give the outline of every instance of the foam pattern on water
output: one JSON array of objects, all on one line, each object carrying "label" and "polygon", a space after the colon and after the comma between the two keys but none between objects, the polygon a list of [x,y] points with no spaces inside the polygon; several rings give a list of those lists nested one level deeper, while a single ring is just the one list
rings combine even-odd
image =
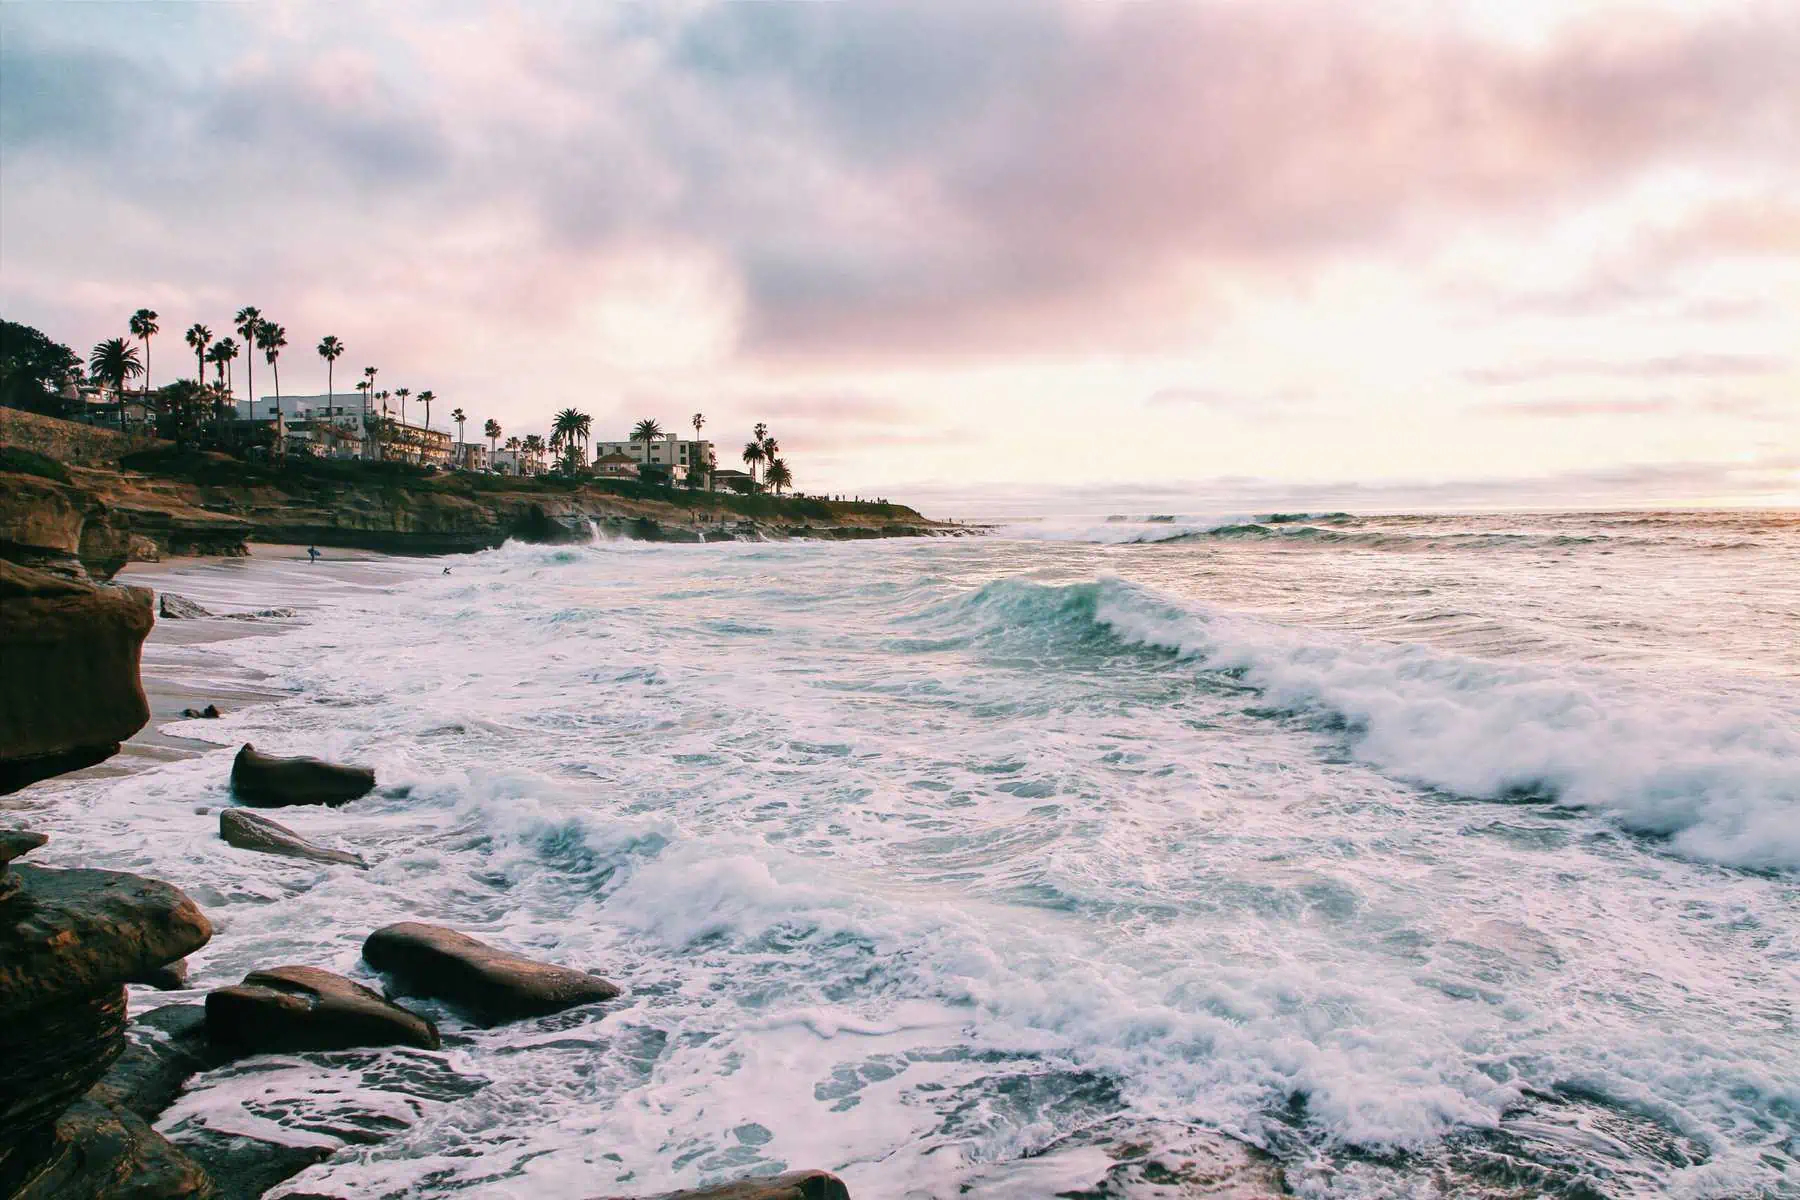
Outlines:
[{"label": "foam pattern on water", "polygon": [[[188,888],[218,929],[193,964],[197,988],[282,962],[314,963],[377,984],[358,956],[366,932],[395,919],[439,921],[522,952],[601,971],[628,987],[621,1002],[483,1031],[424,1001],[447,1034],[445,1051],[259,1059],[202,1077],[160,1124],[176,1137],[241,1133],[335,1148],[293,1186],[324,1193],[565,1197],[656,1191],[786,1166],[838,1169],[859,1197],[949,1196],[1022,1186],[1007,1167],[1082,1129],[1125,1120],[1224,1130],[1273,1151],[1304,1195],[1435,1195],[1468,1164],[1538,1155],[1546,1179],[1611,1171],[1610,1195],[1754,1196],[1798,1185],[1800,890],[1795,871],[1796,700],[1791,680],[1729,666],[1750,631],[1720,632],[1711,671],[1695,669],[1692,649],[1618,661],[1604,647],[1560,663],[1530,636],[1495,656],[1469,655],[1466,631],[1395,641],[1403,601],[1356,609],[1319,582],[1369,550],[1321,548],[1276,562],[1254,546],[1070,546],[998,540],[914,544],[510,547],[450,563],[392,564],[378,586],[347,587],[306,612],[305,624],[227,644],[287,700],[173,728],[221,748],[122,779],[57,784],[25,794],[55,838],[43,858],[140,870]],[[230,849],[214,833],[233,746],[372,762],[382,786],[343,811],[285,810],[283,823],[371,858],[371,871],[332,870]],[[184,568],[251,607],[279,600],[283,577],[254,564]],[[1476,612],[1490,629],[1508,602],[1439,588],[1420,603]],[[1645,567],[1641,624],[1665,621]],[[1255,571],[1263,606],[1230,602]]]}]

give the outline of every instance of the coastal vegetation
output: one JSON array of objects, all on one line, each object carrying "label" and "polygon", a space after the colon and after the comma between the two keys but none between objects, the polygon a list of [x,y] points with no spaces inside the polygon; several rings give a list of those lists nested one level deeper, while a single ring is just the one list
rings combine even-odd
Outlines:
[{"label": "coastal vegetation", "polygon": [[[691,414],[694,454],[654,416],[641,417],[626,438],[632,452],[598,472],[590,451],[594,418],[573,406],[556,412],[547,435],[535,433],[505,439],[506,460],[498,455],[505,432],[497,418],[472,418],[464,405],[451,409],[456,442],[431,442],[431,421],[439,396],[433,389],[376,388],[381,369],[368,364],[353,387],[362,399],[360,421],[340,414],[335,403],[335,365],[349,350],[337,334],[324,335],[314,349],[327,370],[325,414],[284,413],[279,364],[289,343],[287,329],[254,305],[245,305],[231,319],[235,336],[216,337],[208,324],[194,321],[182,336],[194,355],[195,375],[156,388],[149,377],[150,348],[160,329],[158,312],[142,307],[127,319],[128,336],[103,339],[84,359],[33,327],[0,321],[0,403],[55,416],[85,417],[96,411],[116,418],[121,433],[138,420],[184,453],[194,449],[228,456],[237,466],[209,465],[209,475],[235,470],[247,480],[269,469],[315,477],[357,478],[401,464],[479,476],[480,460],[467,454],[467,425],[476,419],[488,445],[488,473],[512,476],[505,486],[512,490],[593,488],[610,494],[668,496],[677,492],[711,492],[716,480],[722,495],[787,499],[796,478],[768,424],[756,423],[740,455],[749,472],[721,472],[701,436],[708,422],[702,411]],[[274,401],[271,412],[239,411],[234,366],[247,350],[244,391],[255,399],[254,355],[259,354],[271,373]],[[330,465],[320,460],[333,445],[361,447]],[[416,399],[424,408],[424,429],[410,425],[409,403]],[[751,505],[744,514],[767,515],[766,506]],[[102,391],[82,395],[81,384],[95,384]]]}]

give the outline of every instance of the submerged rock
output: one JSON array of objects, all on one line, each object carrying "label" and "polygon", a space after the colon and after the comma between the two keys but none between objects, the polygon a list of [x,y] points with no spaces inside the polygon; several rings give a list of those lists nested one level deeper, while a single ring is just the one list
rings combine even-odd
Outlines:
[{"label": "submerged rock", "polygon": [[376,930],[364,941],[363,958],[375,969],[393,977],[403,991],[442,999],[482,1021],[497,1022],[549,1014],[582,1004],[613,999],[621,993],[617,985],[596,976],[503,951],[446,928],[405,921]]},{"label": "submerged rock", "polygon": [[179,960],[153,969],[131,978],[126,982],[148,986],[164,991],[185,990],[188,985],[188,967],[185,960]]},{"label": "submerged rock", "polygon": [[22,829],[0,829],[0,903],[17,892],[21,885],[17,877],[11,874],[9,868],[11,861],[45,844],[48,839],[46,834]]},{"label": "submerged rock", "polygon": [[21,864],[10,868],[18,889],[0,904],[0,1175],[18,1179],[52,1146],[51,1129],[68,1106],[88,1090],[125,1049],[126,981],[181,958],[204,945],[212,933],[209,923],[193,902],[172,885],[127,874],[94,870],[57,870]]},{"label": "submerged rock", "polygon": [[436,1050],[440,1043],[434,1023],[384,999],[379,993],[331,972],[309,966],[286,966],[251,972],[241,984],[214,990],[205,1001],[208,1035],[219,1046],[243,1052],[286,1050],[335,1050],[362,1046],[407,1045]]},{"label": "submerged rock", "polygon": [[1268,1154],[1217,1131],[1171,1122],[1146,1122],[1120,1116],[1077,1130],[1022,1158],[985,1166],[961,1183],[965,1192],[1028,1196],[1058,1196],[1078,1200],[1172,1200],[1179,1197],[1206,1197],[1215,1200],[1273,1200],[1290,1195],[1281,1169]]},{"label": "submerged rock", "polygon": [[259,807],[276,807],[304,804],[341,805],[368,793],[376,786],[373,768],[340,765],[305,756],[285,758],[261,754],[247,742],[235,757],[231,775],[231,785],[234,795],[245,803]]},{"label": "submerged rock", "polygon": [[106,586],[26,568],[0,559],[0,741],[0,795],[41,779],[103,761],[149,721],[149,707],[138,676],[141,647],[153,621],[147,589]]},{"label": "submerged rock", "polygon": [[219,811],[219,836],[233,847],[322,863],[355,866],[360,869],[367,869],[368,864],[357,855],[316,845],[275,821],[244,809],[227,808]]},{"label": "submerged rock", "polygon": [[200,1004],[172,1004],[153,1010],[129,1023],[127,1049],[89,1093],[89,1097],[129,1111],[146,1120],[153,1120],[177,1098],[188,1079],[197,1073],[224,1065],[231,1057],[207,1037],[205,1008]]},{"label": "submerged rock", "polygon": [[182,717],[190,719],[218,719],[223,715],[216,705],[209,704],[203,709],[186,708],[182,712]]},{"label": "submerged rock", "polygon": [[[850,1195],[844,1183],[834,1175],[819,1169],[785,1173],[778,1176],[752,1178],[706,1188],[665,1193],[650,1200],[850,1200]],[[594,1200],[630,1200],[625,1197],[598,1197]]]}]

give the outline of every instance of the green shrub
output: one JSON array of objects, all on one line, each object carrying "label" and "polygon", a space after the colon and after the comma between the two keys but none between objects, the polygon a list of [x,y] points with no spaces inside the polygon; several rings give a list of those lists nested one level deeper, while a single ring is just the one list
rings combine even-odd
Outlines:
[{"label": "green shrub", "polygon": [[63,464],[40,453],[21,447],[0,445],[0,471],[33,475],[64,483],[72,481],[69,473]]}]

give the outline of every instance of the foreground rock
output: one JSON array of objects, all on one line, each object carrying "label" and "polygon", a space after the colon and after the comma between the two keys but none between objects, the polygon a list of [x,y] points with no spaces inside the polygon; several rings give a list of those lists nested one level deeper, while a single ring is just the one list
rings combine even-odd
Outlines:
[{"label": "foreground rock", "polygon": [[363,944],[363,958],[374,968],[392,977],[405,992],[439,998],[481,1021],[492,1023],[552,1013],[587,1003],[614,999],[621,989],[604,979],[562,966],[540,962],[503,951],[446,928],[405,921],[374,931]]},{"label": "foreground rock", "polygon": [[239,1052],[334,1050],[365,1046],[408,1045],[430,1050],[440,1047],[436,1027],[429,1021],[384,999],[379,993],[333,973],[308,966],[286,966],[249,973],[241,984],[209,992],[205,1004],[208,1035],[217,1046]]},{"label": "foreground rock", "polygon": [[21,829],[0,829],[0,903],[17,892],[21,886],[18,877],[11,874],[10,868],[11,861],[45,844],[48,836],[39,832]]},{"label": "foreground rock", "polygon": [[138,675],[141,646],[153,623],[148,590],[100,585],[0,561],[0,730],[0,795],[39,780],[104,760],[148,721],[149,709]]},{"label": "foreground rock", "polygon": [[9,864],[18,889],[0,904],[0,1180],[26,1178],[57,1143],[55,1129],[65,1110],[85,1093],[125,1049],[126,981],[181,958],[205,944],[212,931],[205,917],[178,888],[125,873],[91,870],[61,870]]},{"label": "foreground rock", "polygon": [[285,758],[261,754],[247,742],[235,758],[231,775],[231,787],[237,798],[252,806],[269,807],[308,804],[341,805],[368,793],[375,787],[375,772],[370,768],[339,765],[306,756]]},{"label": "foreground rock", "polygon": [[[843,1182],[834,1175],[823,1171],[811,1170],[787,1173],[779,1176],[748,1179],[713,1187],[668,1193],[651,1200],[849,1200],[849,1193]],[[631,1200],[626,1197],[601,1197],[594,1200]]]},{"label": "foreground rock", "polygon": [[209,1200],[219,1194],[203,1169],[151,1128],[142,1117],[124,1108],[108,1105],[90,1096],[74,1103],[56,1123],[27,1175],[11,1183],[13,1190],[4,1192],[14,1200]]},{"label": "foreground rock", "polygon": [[360,869],[367,869],[367,863],[357,855],[316,845],[275,821],[244,809],[228,808],[220,811],[219,830],[221,839],[234,847],[321,863],[353,866]]}]

